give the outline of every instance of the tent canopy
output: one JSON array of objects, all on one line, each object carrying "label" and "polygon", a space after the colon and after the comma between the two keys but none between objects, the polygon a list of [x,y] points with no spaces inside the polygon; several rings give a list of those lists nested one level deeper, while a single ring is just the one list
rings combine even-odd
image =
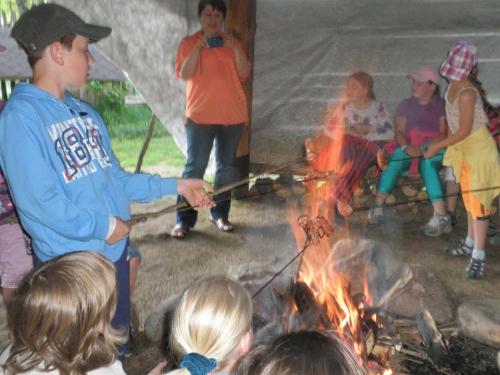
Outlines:
[{"label": "tent canopy", "polygon": [[[301,145],[305,138],[321,128],[326,108],[337,99],[346,76],[357,70],[367,70],[374,78],[376,95],[392,115],[399,102],[410,95],[410,83],[406,75],[422,66],[438,68],[453,43],[459,40],[467,40],[478,46],[480,76],[492,102],[500,102],[500,2],[495,0],[259,0],[258,4],[252,132],[251,157],[252,162],[280,164],[301,156]],[[447,85],[443,79],[442,93]]]}]

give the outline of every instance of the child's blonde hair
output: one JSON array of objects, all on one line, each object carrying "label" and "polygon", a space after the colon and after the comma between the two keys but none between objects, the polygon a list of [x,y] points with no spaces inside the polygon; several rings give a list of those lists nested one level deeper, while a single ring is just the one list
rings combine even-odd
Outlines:
[{"label": "child's blonde hair", "polygon": [[75,252],[54,259],[41,265],[28,274],[17,291],[9,308],[9,326],[12,336],[12,344],[9,356],[4,367],[8,375],[22,373],[35,369],[42,371],[57,370],[64,375],[79,375],[98,368],[110,365],[116,358],[116,345],[123,342],[122,337],[109,325],[116,306],[116,277],[114,265],[102,255],[92,252]]},{"label": "child's blonde hair", "polygon": [[[253,311],[251,298],[247,291],[236,281],[222,276],[215,276],[202,279],[196,282],[184,292],[176,308],[172,321],[172,330],[170,340],[171,347],[176,355],[180,358],[189,353],[197,353],[216,360],[218,369],[224,368],[227,364],[230,355],[239,344],[244,335],[251,330],[252,317]],[[190,374],[185,368],[173,372]]]}]

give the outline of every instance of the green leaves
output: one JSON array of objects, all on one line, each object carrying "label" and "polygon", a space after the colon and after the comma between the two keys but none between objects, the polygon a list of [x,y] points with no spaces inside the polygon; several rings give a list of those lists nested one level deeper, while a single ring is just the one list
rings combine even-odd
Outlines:
[{"label": "green leaves", "polygon": [[42,4],[47,2],[47,0],[0,0],[0,27],[8,26],[12,26],[22,13],[26,10],[30,9],[34,5]]}]

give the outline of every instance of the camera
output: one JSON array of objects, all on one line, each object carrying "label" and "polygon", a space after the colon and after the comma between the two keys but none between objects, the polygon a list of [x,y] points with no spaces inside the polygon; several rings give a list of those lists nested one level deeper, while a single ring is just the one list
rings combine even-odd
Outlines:
[{"label": "camera", "polygon": [[224,45],[224,41],[223,37],[219,36],[215,36],[217,37],[211,37],[207,38],[207,43],[209,48],[218,48],[223,46]]}]

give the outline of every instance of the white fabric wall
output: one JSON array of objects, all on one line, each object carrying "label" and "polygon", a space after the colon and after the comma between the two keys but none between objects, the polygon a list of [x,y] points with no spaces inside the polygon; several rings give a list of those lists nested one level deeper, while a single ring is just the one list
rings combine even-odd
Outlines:
[{"label": "white fabric wall", "polygon": [[[366,69],[374,75],[376,95],[392,112],[399,101],[409,95],[410,83],[406,78],[406,74],[422,65],[438,66],[455,40],[466,39],[476,44],[480,52],[480,75],[493,101],[500,102],[500,0],[257,0],[257,31],[255,51],[255,70],[251,156],[253,162],[279,164],[299,157],[303,139],[321,127],[321,119],[328,104],[334,101],[346,76],[355,69]],[[185,142],[183,123],[184,103],[184,83],[174,77],[173,64],[181,37],[199,28],[196,11],[198,0],[55,0],[74,10],[85,19],[114,27],[111,37],[99,43],[99,48],[126,72],[183,150]]]},{"label": "white fabric wall", "polygon": [[374,75],[376,95],[392,114],[398,102],[410,95],[410,82],[406,77],[407,73],[424,66],[438,67],[453,42],[464,39],[478,45],[480,74],[493,102],[500,102],[500,0],[259,0],[258,4],[251,160],[255,162],[278,164],[300,157],[300,147],[304,139],[320,128],[325,109],[334,101],[345,78],[350,72],[361,69]]}]

